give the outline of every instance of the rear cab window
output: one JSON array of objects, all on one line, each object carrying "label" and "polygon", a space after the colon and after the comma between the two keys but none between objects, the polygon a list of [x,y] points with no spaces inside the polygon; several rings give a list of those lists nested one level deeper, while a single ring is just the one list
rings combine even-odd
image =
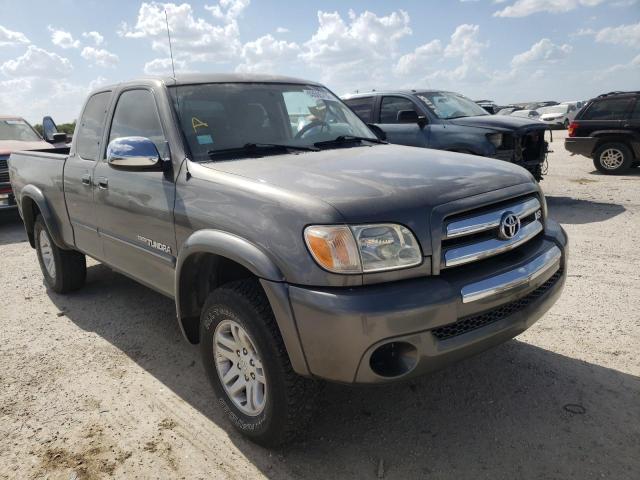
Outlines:
[{"label": "rear cab window", "polygon": [[370,96],[368,97],[363,97],[353,98],[345,100],[345,102],[353,111],[360,119],[366,123],[370,123],[372,120],[372,115],[375,97]]},{"label": "rear cab window", "polygon": [[95,161],[98,157],[100,144],[103,136],[105,123],[111,92],[101,92],[92,96],[88,101],[83,112],[78,128],[76,152],[82,159]]},{"label": "rear cab window", "polygon": [[589,105],[581,116],[581,120],[620,120],[625,118],[635,99],[626,97],[628,98],[613,98],[598,100],[594,101]]}]

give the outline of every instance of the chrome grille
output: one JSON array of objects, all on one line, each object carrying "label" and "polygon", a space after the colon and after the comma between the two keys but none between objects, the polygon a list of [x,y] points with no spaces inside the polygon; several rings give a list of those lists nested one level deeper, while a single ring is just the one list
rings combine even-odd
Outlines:
[{"label": "chrome grille", "polygon": [[8,161],[7,162],[8,157],[2,157],[4,158],[0,158],[0,183],[7,183],[9,182]]},{"label": "chrome grille", "polygon": [[[514,249],[528,242],[543,231],[542,214],[540,201],[536,197],[530,196],[493,208],[489,207],[483,210],[459,215],[445,221],[445,229],[443,239],[441,268],[449,268],[485,259]],[[520,220],[520,230],[511,238],[500,238],[499,231],[502,220],[509,214],[515,215]]]}]

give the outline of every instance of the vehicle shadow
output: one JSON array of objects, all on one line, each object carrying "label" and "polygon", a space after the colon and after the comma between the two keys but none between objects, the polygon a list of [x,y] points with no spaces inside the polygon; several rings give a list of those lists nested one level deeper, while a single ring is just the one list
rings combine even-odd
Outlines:
[{"label": "vehicle shadow", "polygon": [[23,226],[22,221],[17,211],[0,212],[0,246],[5,245],[23,242],[27,241],[27,236]]},{"label": "vehicle shadow", "polygon": [[376,478],[381,468],[386,479],[430,478],[458,479],[465,478],[632,478],[640,469],[640,378],[557,354],[516,340],[423,379],[381,387],[351,387],[329,384],[320,396],[317,415],[304,439],[275,453],[252,444],[233,430],[213,400],[201,366],[198,349],[181,338],[172,301],[99,264],[89,268],[87,286],[72,297],[48,293],[56,305],[81,329],[95,333],[114,345],[191,406],[230,433],[231,442],[268,478]]},{"label": "vehicle shadow", "polygon": [[602,222],[614,217],[626,211],[625,206],[613,203],[605,203],[562,196],[546,196],[547,203],[550,217],[562,224],[584,224],[589,223]]}]

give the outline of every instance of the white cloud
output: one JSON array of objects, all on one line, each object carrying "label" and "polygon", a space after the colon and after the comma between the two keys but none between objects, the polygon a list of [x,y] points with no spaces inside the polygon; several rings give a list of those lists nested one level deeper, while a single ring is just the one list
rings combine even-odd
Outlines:
[{"label": "white cloud", "polygon": [[54,45],[58,46],[63,49],[76,48],[80,47],[80,40],[74,40],[72,34],[66,31],[57,29],[50,26],[47,27],[51,34],[51,40]]},{"label": "white cloud", "polygon": [[553,13],[564,13],[575,9],[581,6],[588,7],[593,7],[605,2],[607,0],[517,0],[511,5],[507,6],[503,9],[495,12],[493,16],[502,17],[523,17],[542,12]]},{"label": "white cloud", "polygon": [[[172,75],[173,73],[171,58],[157,58],[144,64],[144,72],[148,75]],[[185,61],[173,59],[176,72],[186,73],[187,69],[187,65]]]},{"label": "white cloud", "polygon": [[247,8],[250,3],[250,0],[220,0],[219,4],[212,6],[205,5],[205,9],[211,12],[211,13],[215,18],[225,20],[226,22],[230,22],[234,21],[242,15],[243,11]]},{"label": "white cloud", "polygon": [[351,85],[362,84],[363,75],[375,85],[388,78],[389,61],[398,56],[397,52],[398,40],[412,33],[409,27],[409,14],[400,10],[385,16],[380,16],[368,11],[358,15],[353,11],[349,11],[348,23],[336,12],[331,13],[318,11],[319,28],[303,46],[303,53],[299,56],[309,67],[317,69],[325,82],[344,82]]},{"label": "white cloud", "polygon": [[629,87],[629,89],[636,88],[638,75],[640,72],[640,54],[633,58],[630,62],[614,65],[596,74],[595,79],[599,81],[606,80],[610,81],[614,78],[617,85],[621,82],[624,82],[625,76],[630,75],[634,80],[628,83],[634,85]]},{"label": "white cloud", "polygon": [[96,87],[98,83],[105,81],[100,77],[86,85],[78,85],[63,79],[57,79],[46,77],[25,77],[0,81],[0,111],[9,112],[23,116],[32,123],[39,123],[44,115],[52,115],[58,123],[68,122],[77,118],[82,104],[90,90]]},{"label": "white cloud", "polygon": [[444,49],[444,56],[450,58],[460,58],[460,64],[453,68],[449,69],[438,70],[427,76],[427,80],[433,80],[441,82],[484,82],[490,77],[490,73],[486,70],[484,59],[482,55],[483,50],[488,47],[488,43],[480,41],[480,29],[479,25],[463,24],[458,26],[452,35],[450,41]]},{"label": "white cloud", "polygon": [[440,40],[436,39],[418,47],[412,52],[404,55],[400,57],[395,67],[396,73],[400,75],[410,75],[422,70],[423,71],[428,68],[430,63],[441,55],[443,50]]},{"label": "white cloud", "polygon": [[30,42],[28,38],[24,34],[20,32],[10,30],[1,25],[0,26],[0,46],[9,46],[25,44],[29,44]]},{"label": "white cloud", "polygon": [[284,27],[277,27],[276,29],[276,33],[288,33],[289,31],[289,29]]},{"label": "white cloud", "polygon": [[601,30],[596,33],[595,36],[596,41],[602,43],[607,43],[619,45],[624,45],[636,48],[640,48],[640,21],[639,23],[627,25],[621,25],[617,27],[608,27]]},{"label": "white cloud", "polygon": [[104,49],[88,46],[83,48],[81,52],[81,56],[93,64],[98,66],[105,67],[112,67],[116,65],[119,60],[118,56]]},{"label": "white cloud", "polygon": [[269,34],[247,43],[242,47],[242,62],[235,70],[239,72],[254,72],[277,73],[278,65],[295,61],[300,49],[299,45],[293,42],[288,42],[284,40],[276,40],[273,36]]},{"label": "white cloud", "polygon": [[27,77],[44,76],[48,77],[55,76],[68,76],[74,68],[69,60],[56,54],[32,45],[30,45],[22,56],[5,62],[0,66],[0,71],[6,75],[12,77]]},{"label": "white cloud", "polygon": [[99,46],[103,44],[104,42],[104,37],[99,32],[95,31],[91,31],[89,32],[83,32],[82,34],[83,38],[89,39],[95,44],[93,45]]},{"label": "white cloud", "polygon": [[171,3],[144,2],[140,7],[136,24],[132,28],[124,22],[118,34],[126,38],[143,38],[151,40],[152,49],[168,56],[169,52],[165,19],[165,9],[167,13],[173,48],[174,57],[189,62],[199,61],[216,62],[227,62],[237,57],[241,48],[237,18],[248,4],[248,0],[221,0],[219,4],[210,7],[206,7],[221,24],[214,25],[202,18],[196,17],[190,4],[186,3],[179,5]]},{"label": "white cloud", "polygon": [[519,68],[534,64],[545,63],[552,63],[564,58],[572,52],[572,46],[567,44],[557,45],[547,38],[543,38],[532,46],[529,50],[516,55],[512,58],[511,65],[515,68]]}]

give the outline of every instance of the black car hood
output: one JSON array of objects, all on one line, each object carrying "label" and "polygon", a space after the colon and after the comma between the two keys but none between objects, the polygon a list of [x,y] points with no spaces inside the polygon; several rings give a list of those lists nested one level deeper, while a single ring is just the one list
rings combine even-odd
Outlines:
[{"label": "black car hood", "polygon": [[483,128],[507,130],[511,131],[521,129],[529,129],[533,128],[546,129],[547,127],[539,121],[520,117],[516,117],[505,115],[480,115],[482,116],[465,117],[448,120],[452,124],[463,126]]},{"label": "black car hood", "polygon": [[340,148],[320,151],[204,163],[205,167],[245,177],[257,182],[281,188],[302,196],[311,196],[333,205],[348,220],[384,215],[387,211],[392,215],[399,210],[418,209],[427,217],[429,208],[458,199],[523,183],[534,183],[530,174],[522,168],[507,162],[457,153],[387,144],[367,147]]}]

